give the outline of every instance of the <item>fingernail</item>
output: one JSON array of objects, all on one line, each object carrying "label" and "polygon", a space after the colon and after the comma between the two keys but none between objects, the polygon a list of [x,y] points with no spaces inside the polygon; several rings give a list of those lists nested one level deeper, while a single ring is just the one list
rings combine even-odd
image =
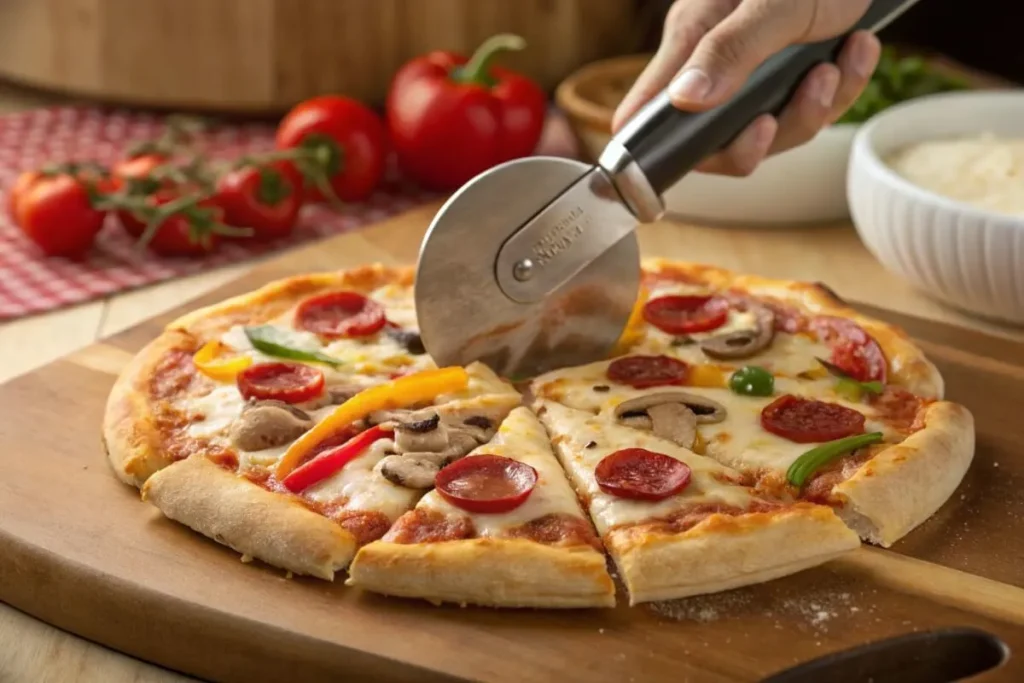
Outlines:
[{"label": "fingernail", "polygon": [[851,51],[851,66],[858,76],[865,78],[869,77],[873,74],[876,64],[878,50],[874,40],[870,39],[862,39],[856,41]]},{"label": "fingernail", "polygon": [[822,108],[828,109],[832,107],[839,83],[839,74],[833,71],[827,71],[812,81],[810,96],[819,103]]},{"label": "fingernail", "polygon": [[711,80],[703,70],[696,68],[691,68],[686,70],[668,85],[668,94],[672,100],[700,103],[708,95],[712,86]]}]

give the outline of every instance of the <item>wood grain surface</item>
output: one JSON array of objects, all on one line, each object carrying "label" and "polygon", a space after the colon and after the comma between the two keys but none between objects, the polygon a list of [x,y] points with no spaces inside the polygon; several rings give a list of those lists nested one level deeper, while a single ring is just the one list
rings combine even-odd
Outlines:
[{"label": "wood grain surface", "polygon": [[[822,654],[885,636],[945,626],[974,626],[999,635],[1015,652],[1024,648],[1024,535],[1019,533],[1024,505],[1024,462],[1017,447],[1024,435],[1018,407],[1024,404],[1024,366],[1019,339],[995,337],[888,312],[870,311],[908,328],[948,378],[949,396],[970,406],[978,421],[978,455],[962,487],[936,516],[889,551],[862,549],[846,559],[778,581],[715,596],[600,612],[517,612],[433,607],[416,602],[365,595],[340,585],[302,579],[287,580],[274,569],[239,563],[237,555],[165,519],[112,476],[99,446],[98,427],[106,394],[116,373],[177,311],[169,312],[0,386],[0,405],[18,408],[0,412],[0,543],[0,598],[25,612],[111,647],[183,672],[216,680],[339,680],[347,672],[355,680],[543,680],[584,677],[596,681],[747,681]],[[849,228],[808,230],[797,233],[720,231],[666,224],[646,228],[640,237],[646,253],[708,261],[763,274],[825,281],[848,298],[893,302],[893,281],[865,282],[865,267],[854,251],[836,249],[848,239]],[[430,209],[371,230],[293,252],[200,299],[208,303],[289,273],[339,267],[377,260],[395,264],[412,261]],[[1024,679],[1024,656],[977,680],[1008,681]],[[912,304],[928,310],[928,301],[919,298]]]},{"label": "wood grain surface", "polygon": [[570,72],[588,61],[634,50],[640,36],[635,0],[315,0],[3,0],[0,4],[0,76],[40,88],[109,102],[259,114],[281,112],[302,99],[333,91],[380,104],[394,73],[406,60],[432,49],[451,49],[469,53],[491,34],[507,31],[521,33],[529,42],[529,50],[502,58],[551,89]]}]

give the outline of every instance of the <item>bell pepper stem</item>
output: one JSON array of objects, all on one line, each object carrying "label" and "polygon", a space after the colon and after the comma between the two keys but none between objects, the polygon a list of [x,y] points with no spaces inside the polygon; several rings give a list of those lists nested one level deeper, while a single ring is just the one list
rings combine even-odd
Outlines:
[{"label": "bell pepper stem", "polygon": [[490,85],[492,81],[489,76],[489,72],[494,59],[498,54],[507,51],[516,51],[523,50],[526,46],[526,41],[519,35],[502,33],[492,36],[482,43],[464,66],[455,70],[452,74],[453,80],[460,83]]}]

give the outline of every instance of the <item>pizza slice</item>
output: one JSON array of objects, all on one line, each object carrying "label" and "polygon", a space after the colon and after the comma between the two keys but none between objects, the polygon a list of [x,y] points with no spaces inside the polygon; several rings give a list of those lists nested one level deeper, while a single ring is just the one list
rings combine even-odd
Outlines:
[{"label": "pizza slice", "polygon": [[[142,487],[142,495],[170,517],[250,557],[299,573],[331,580],[335,571],[346,567],[359,546],[382,536],[402,513],[413,507],[444,462],[459,458],[490,438],[500,422],[521,400],[519,393],[480,363],[469,367],[426,370],[368,387],[339,404],[307,410],[279,398],[236,399],[228,417],[227,398],[207,394],[208,411],[197,403],[192,409],[217,422],[213,428],[200,419],[192,424],[206,430],[207,452],[193,455],[155,472]],[[290,374],[277,374],[269,384],[277,393],[298,386],[297,369]]]},{"label": "pizza slice", "polygon": [[382,539],[362,547],[352,564],[347,584],[383,594],[424,599],[435,603],[448,602],[489,606],[566,608],[614,606],[614,589],[599,542],[552,451],[546,432],[529,410],[520,406],[509,414],[492,440],[439,472],[435,489],[422,497],[414,510],[405,513]]},{"label": "pizza slice", "polygon": [[817,380],[776,375],[755,364],[736,371],[726,386],[712,386],[698,368],[671,356],[626,355],[615,359],[550,373],[534,381],[531,391],[539,397],[602,416],[619,424],[645,429],[742,472],[771,496],[797,498],[829,505],[867,541],[887,547],[929,517],[951,495],[969,465],[973,452],[973,420],[967,409],[952,403],[922,398],[896,386],[864,383],[824,372]]},{"label": "pizza slice", "polygon": [[802,502],[783,502],[766,499],[745,485],[741,474],[659,436],[541,398],[535,404],[536,412],[552,437],[556,453],[591,516],[629,592],[630,604],[710,593],[770,580],[825,562],[859,546],[859,539],[828,507]]}]

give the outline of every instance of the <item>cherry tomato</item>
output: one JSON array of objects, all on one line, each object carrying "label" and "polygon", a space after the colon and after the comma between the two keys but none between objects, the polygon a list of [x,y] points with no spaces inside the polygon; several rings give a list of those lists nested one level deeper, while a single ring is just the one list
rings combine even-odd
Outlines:
[{"label": "cherry tomato", "polygon": [[[126,187],[135,194],[142,195],[150,195],[162,189],[169,190],[173,187],[173,182],[169,180],[162,182],[143,183],[142,179],[152,173],[155,169],[168,161],[165,156],[157,154],[146,154],[118,161],[111,169],[112,187],[116,190],[121,190]],[[125,232],[135,238],[141,237],[146,225],[127,210],[116,211],[117,221]]]},{"label": "cherry tomato", "polygon": [[292,164],[282,161],[272,163],[264,167],[245,167],[230,171],[220,178],[217,185],[218,203],[223,209],[225,222],[229,225],[252,228],[254,240],[272,240],[287,236],[294,229],[302,204],[302,179]]},{"label": "cherry tomato", "polygon": [[144,154],[136,157],[124,159],[115,163],[111,169],[112,176],[123,181],[136,180],[146,177],[150,174],[158,167],[168,162],[167,157],[159,154]]},{"label": "cherry tomato", "polygon": [[[168,256],[199,256],[214,252],[219,245],[221,237],[215,230],[214,225],[222,220],[223,211],[211,198],[199,202],[197,207],[202,217],[198,222],[181,213],[175,213],[162,222],[146,246],[155,253]],[[159,207],[177,199],[180,195],[179,190],[160,190],[147,201],[153,206]]]},{"label": "cherry tomato", "polygon": [[93,208],[86,188],[79,180],[69,175],[39,177],[35,182],[26,182],[17,199],[17,222],[22,231],[49,256],[78,256],[85,252],[92,244],[103,225],[105,214]]},{"label": "cherry tomato", "polygon": [[323,294],[306,299],[298,305],[295,316],[297,327],[324,337],[359,337],[373,335],[385,327],[386,321],[384,310],[380,304],[361,294],[349,291],[342,291]]},{"label": "cherry tomato", "polygon": [[831,362],[852,378],[861,382],[878,381],[885,382],[887,378],[888,362],[879,344],[858,324],[848,319],[831,316],[819,316],[811,321],[810,327],[820,340],[829,345],[832,351]]},{"label": "cherry tomato", "polygon": [[19,207],[21,200],[36,183],[43,178],[43,174],[36,171],[27,171],[20,174],[8,190],[8,213],[12,221],[16,224],[20,224]]},{"label": "cherry tomato", "polygon": [[273,399],[291,403],[300,403],[311,400],[323,393],[325,381],[324,375],[319,369],[304,364],[280,362],[255,364],[239,373],[235,381],[240,393],[246,400],[252,399],[263,400]]},{"label": "cherry tomato", "polygon": [[655,298],[646,303],[643,310],[645,320],[666,333],[679,335],[712,330],[722,326],[728,320],[729,304],[724,298],[710,296],[690,295],[683,296],[673,295]]},{"label": "cherry tomato", "polygon": [[538,480],[537,471],[530,465],[504,456],[481,454],[460,459],[442,469],[435,477],[435,486],[439,495],[452,505],[470,512],[483,513],[501,513],[510,511],[522,505],[530,495]]},{"label": "cherry tomato", "polygon": [[[356,201],[366,198],[376,189],[384,173],[388,144],[385,127],[377,114],[358,101],[344,97],[329,95],[313,98],[299,104],[286,115],[277,129],[276,144],[279,149],[303,149],[322,158],[296,161],[297,167],[308,177],[307,171],[311,167],[323,173],[337,198],[346,201]],[[324,199],[322,192],[314,188],[307,192],[308,198],[314,201]]]}]

